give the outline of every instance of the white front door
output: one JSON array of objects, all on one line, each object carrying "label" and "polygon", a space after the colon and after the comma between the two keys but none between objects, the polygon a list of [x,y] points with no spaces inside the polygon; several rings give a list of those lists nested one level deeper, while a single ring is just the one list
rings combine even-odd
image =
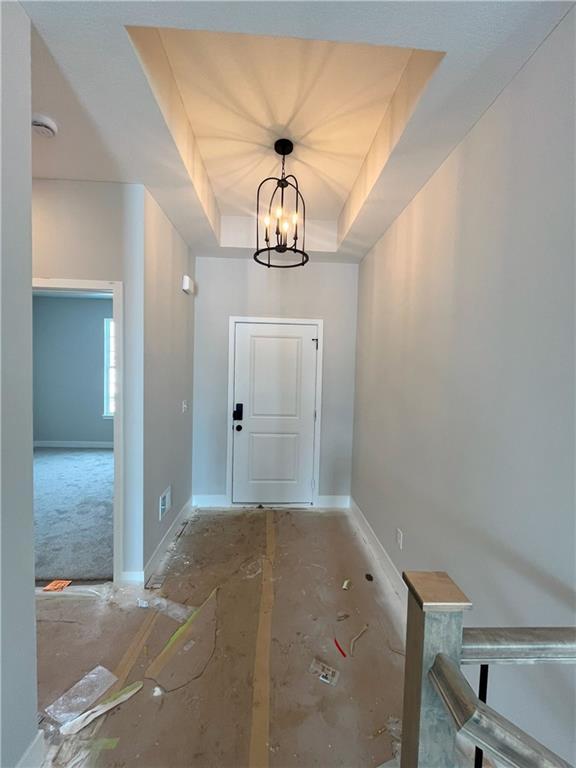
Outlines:
[{"label": "white front door", "polygon": [[318,344],[318,325],[241,322],[235,322],[234,354],[233,401],[232,501],[236,503],[313,503],[315,421]]}]

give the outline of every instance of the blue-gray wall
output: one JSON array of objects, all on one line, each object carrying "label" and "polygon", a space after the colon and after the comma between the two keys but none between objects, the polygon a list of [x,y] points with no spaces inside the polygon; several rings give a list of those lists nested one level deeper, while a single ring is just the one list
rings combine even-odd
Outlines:
[{"label": "blue-gray wall", "polygon": [[103,418],[104,362],[104,319],[112,317],[112,299],[35,296],[33,302],[34,424],[34,440],[40,442],[113,442],[113,420]]}]

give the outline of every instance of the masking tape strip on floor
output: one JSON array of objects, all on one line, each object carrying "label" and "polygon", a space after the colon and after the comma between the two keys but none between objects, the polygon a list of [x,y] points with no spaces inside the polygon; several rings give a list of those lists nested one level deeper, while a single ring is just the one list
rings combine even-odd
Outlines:
[{"label": "masking tape strip on floor", "polygon": [[255,662],[253,680],[253,693],[252,718],[249,753],[249,768],[268,768],[269,762],[270,702],[270,654],[272,613],[274,602],[273,569],[275,554],[275,534],[273,512],[269,510],[266,513],[266,552],[262,562],[262,579],[259,618],[256,641]]},{"label": "masking tape strip on floor", "polygon": [[111,690],[112,694],[122,688],[129,674],[137,660],[152,630],[159,615],[157,612],[150,612],[146,616],[140,627],[118,665],[114,671],[118,679]]}]

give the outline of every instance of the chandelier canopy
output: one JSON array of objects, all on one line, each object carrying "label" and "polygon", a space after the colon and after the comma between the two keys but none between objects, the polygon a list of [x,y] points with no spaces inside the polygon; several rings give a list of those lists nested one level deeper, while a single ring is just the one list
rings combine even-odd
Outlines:
[{"label": "chandelier canopy", "polygon": [[256,250],[253,257],[256,262],[267,267],[288,268],[303,266],[310,260],[305,250],[305,203],[294,174],[285,174],[285,159],[293,150],[293,143],[289,139],[281,138],[274,143],[274,150],[282,157],[280,177],[268,177],[258,185],[256,207]]}]

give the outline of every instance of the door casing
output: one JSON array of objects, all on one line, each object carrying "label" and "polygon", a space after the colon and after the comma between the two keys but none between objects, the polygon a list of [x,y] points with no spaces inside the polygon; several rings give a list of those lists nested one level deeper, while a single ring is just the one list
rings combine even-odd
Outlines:
[{"label": "door casing", "polygon": [[230,316],[229,321],[228,395],[227,426],[227,456],[226,495],[227,505],[231,507],[238,507],[247,506],[246,504],[232,502],[233,449],[232,416],[234,405],[235,345],[235,331],[237,323],[296,325],[318,325],[318,345],[315,400],[316,404],[316,417],[314,425],[313,472],[314,487],[312,497],[312,504],[291,504],[290,507],[302,507],[319,506],[320,448],[322,379],[323,367],[323,320],[318,319]]}]

